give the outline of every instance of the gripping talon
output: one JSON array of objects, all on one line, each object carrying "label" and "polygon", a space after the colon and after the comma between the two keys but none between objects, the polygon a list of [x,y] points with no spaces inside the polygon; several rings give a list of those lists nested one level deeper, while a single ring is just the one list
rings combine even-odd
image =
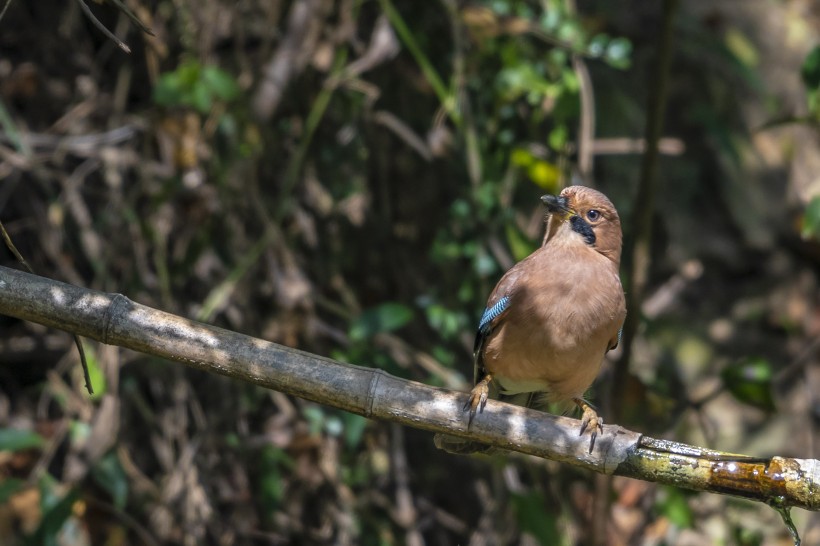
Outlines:
[{"label": "gripping talon", "polygon": [[477,411],[480,413],[484,411],[489,395],[489,384],[492,379],[492,374],[487,374],[472,390],[468,399],[463,408],[463,411],[469,411],[468,424],[468,431],[470,427]]},{"label": "gripping talon", "polygon": [[587,402],[579,398],[573,400],[579,407],[582,411],[581,427],[580,428],[579,436],[583,435],[589,427],[590,437],[589,454],[593,451],[596,439],[599,431],[603,434],[603,419],[599,417],[595,409]]}]

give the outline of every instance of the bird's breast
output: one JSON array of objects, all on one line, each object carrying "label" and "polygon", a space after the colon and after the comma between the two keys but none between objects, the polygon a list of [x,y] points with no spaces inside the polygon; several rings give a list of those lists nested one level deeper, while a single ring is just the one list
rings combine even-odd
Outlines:
[{"label": "bird's breast", "polygon": [[557,263],[554,257],[535,270],[536,276],[523,280],[511,294],[508,314],[491,335],[485,347],[484,367],[496,377],[503,392],[547,391],[553,400],[561,400],[582,395],[595,379],[606,351],[621,325],[625,314],[623,291],[613,264],[590,255],[585,259],[573,259]]}]

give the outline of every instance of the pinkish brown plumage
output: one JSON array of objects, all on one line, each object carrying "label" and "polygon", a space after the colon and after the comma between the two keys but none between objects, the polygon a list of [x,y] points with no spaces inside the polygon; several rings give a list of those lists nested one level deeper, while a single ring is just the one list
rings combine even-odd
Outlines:
[{"label": "pinkish brown plumage", "polygon": [[582,397],[597,375],[606,352],[617,345],[619,330],[626,315],[624,295],[618,274],[622,237],[619,217],[611,201],[601,193],[588,187],[572,186],[563,190],[558,197],[546,196],[542,198],[550,213],[543,245],[507,272],[490,295],[477,337],[475,351],[476,385],[464,409],[470,411],[469,423],[490,397],[542,410],[551,402],[575,402],[583,411],[581,432],[591,430],[590,452],[602,422],[595,411]]}]

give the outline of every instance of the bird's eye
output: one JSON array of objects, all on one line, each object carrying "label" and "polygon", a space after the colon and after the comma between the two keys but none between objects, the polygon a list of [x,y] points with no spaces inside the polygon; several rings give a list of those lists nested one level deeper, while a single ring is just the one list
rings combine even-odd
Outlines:
[{"label": "bird's eye", "polygon": [[592,222],[594,222],[600,219],[601,215],[601,214],[598,210],[592,209],[587,212],[587,218]]}]

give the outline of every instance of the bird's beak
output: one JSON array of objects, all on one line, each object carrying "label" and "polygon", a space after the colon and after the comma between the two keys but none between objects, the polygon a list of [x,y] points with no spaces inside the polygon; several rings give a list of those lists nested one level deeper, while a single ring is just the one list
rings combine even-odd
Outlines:
[{"label": "bird's beak", "polygon": [[569,204],[567,198],[562,196],[545,195],[541,197],[541,201],[546,205],[548,212],[552,214],[556,213],[560,213],[564,215],[569,215],[574,212],[569,208]]}]

